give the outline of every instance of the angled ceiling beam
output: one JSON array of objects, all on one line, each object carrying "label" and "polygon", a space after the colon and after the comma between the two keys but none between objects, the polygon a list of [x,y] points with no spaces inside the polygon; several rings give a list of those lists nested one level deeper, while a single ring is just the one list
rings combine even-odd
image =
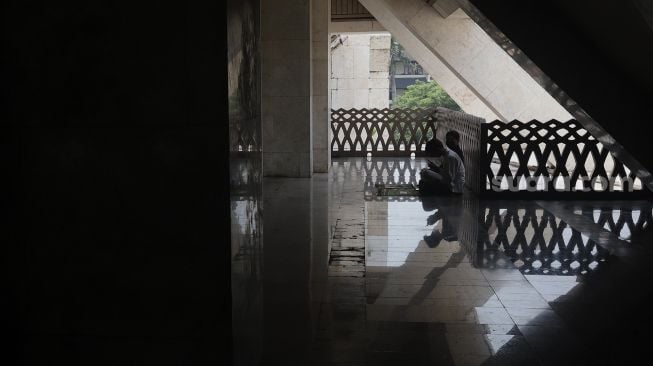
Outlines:
[{"label": "angled ceiling beam", "polygon": [[428,0],[428,4],[432,6],[443,18],[447,18],[453,13],[460,7],[456,0]]}]

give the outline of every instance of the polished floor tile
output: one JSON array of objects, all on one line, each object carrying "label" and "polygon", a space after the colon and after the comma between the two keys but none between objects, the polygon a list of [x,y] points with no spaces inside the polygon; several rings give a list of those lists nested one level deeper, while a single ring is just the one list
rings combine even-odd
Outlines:
[{"label": "polished floor tile", "polygon": [[[266,321],[276,328],[266,333],[266,339],[276,338],[275,345],[298,343],[304,351],[285,353],[285,363],[327,365],[507,365],[619,364],[619,360],[646,353],[653,322],[647,314],[653,297],[647,265],[653,257],[645,230],[653,221],[653,205],[647,202],[589,202],[481,201],[469,194],[461,198],[375,197],[374,184],[419,182],[419,170],[426,165],[424,159],[334,159],[327,184],[312,185],[300,180],[272,179],[265,204],[273,228],[264,234],[264,247],[283,249],[282,253],[266,253],[264,276],[269,276],[264,298],[287,296],[285,301],[266,301]],[[284,350],[270,350],[269,363],[283,359]],[[310,225],[311,230],[295,229],[295,225]]]}]

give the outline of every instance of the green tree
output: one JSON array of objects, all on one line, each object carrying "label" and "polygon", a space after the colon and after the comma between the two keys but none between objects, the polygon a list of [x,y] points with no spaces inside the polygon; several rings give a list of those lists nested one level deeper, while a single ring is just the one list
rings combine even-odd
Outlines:
[{"label": "green tree", "polygon": [[418,80],[412,85],[408,86],[407,90],[394,101],[393,108],[417,108],[440,107],[444,107],[453,110],[460,111],[461,109],[442,88],[441,86],[434,81],[423,82]]}]

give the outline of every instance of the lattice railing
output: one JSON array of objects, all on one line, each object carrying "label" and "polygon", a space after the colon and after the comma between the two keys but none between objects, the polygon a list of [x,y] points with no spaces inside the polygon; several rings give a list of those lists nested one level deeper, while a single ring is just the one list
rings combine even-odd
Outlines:
[{"label": "lattice railing", "polygon": [[[600,263],[604,261],[609,252],[592,240],[571,227],[566,223],[545,210],[535,206],[515,208],[501,208],[495,207],[485,207],[481,217],[488,234],[479,241],[482,257],[480,265],[484,268],[512,268],[516,267],[525,274],[564,275],[583,275],[597,268]],[[506,256],[510,262],[505,261]]]},{"label": "lattice railing", "polygon": [[639,197],[647,194],[640,179],[593,136],[576,121],[561,122],[554,120],[547,122],[532,121],[525,123],[514,121],[507,123],[496,121],[485,124],[483,119],[461,112],[452,111],[444,108],[431,109],[368,109],[332,110],[332,157],[392,157],[425,156],[425,143],[435,134],[444,142],[446,133],[451,130],[458,131],[461,137],[460,146],[465,157],[466,185],[474,192],[484,196],[498,195],[518,198],[535,193],[541,198],[551,198],[570,193],[590,193],[608,197],[605,193],[614,193],[618,197]]},{"label": "lattice railing", "polygon": [[485,147],[481,158],[483,191],[488,192],[623,192],[639,191],[643,188],[640,179],[619,160],[614,157],[601,143],[576,121],[561,122],[552,120],[548,122],[531,121],[526,123],[515,121],[508,123],[496,121],[482,125],[482,136]]},{"label": "lattice railing", "polygon": [[403,109],[363,109],[339,109],[331,111],[332,141],[331,145],[332,157],[362,157],[370,155],[375,156],[409,156],[413,153],[417,156],[424,156],[425,143],[435,135],[435,117],[433,113],[434,109],[427,108]]}]

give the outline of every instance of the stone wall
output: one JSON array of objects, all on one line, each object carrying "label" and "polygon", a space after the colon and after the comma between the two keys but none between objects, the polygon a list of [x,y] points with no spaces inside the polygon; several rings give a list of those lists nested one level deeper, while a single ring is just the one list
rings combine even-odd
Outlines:
[{"label": "stone wall", "polygon": [[331,108],[335,109],[342,108],[389,108],[389,70],[391,37],[389,33],[379,33],[375,34],[345,34],[339,35],[341,41],[331,45],[331,73],[330,78]]}]

